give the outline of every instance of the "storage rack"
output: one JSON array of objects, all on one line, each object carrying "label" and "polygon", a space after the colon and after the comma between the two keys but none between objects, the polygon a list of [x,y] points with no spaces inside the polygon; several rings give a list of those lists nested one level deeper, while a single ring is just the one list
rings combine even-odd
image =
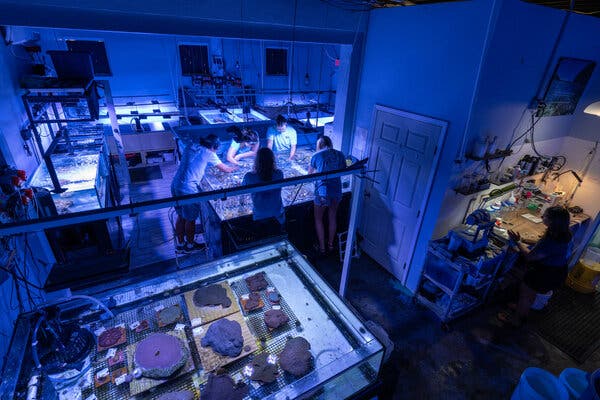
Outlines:
[{"label": "storage rack", "polygon": [[[425,267],[414,299],[434,312],[441,322],[443,329],[447,330],[451,321],[471,311],[485,302],[489,292],[505,259],[506,252],[499,247],[491,243],[487,247],[496,254],[493,258],[485,259],[485,255],[474,259],[455,254],[447,249],[446,239],[429,242]],[[429,284],[436,288],[437,293],[430,293],[423,287]]]}]

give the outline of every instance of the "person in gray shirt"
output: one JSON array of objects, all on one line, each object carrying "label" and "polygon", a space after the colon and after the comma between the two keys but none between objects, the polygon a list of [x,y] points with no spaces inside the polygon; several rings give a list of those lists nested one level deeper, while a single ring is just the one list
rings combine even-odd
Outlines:
[{"label": "person in gray shirt", "polygon": [[[341,178],[337,178],[320,180],[315,182],[314,203],[314,208],[315,224],[319,245],[319,251],[321,255],[333,250],[336,231],[337,210],[342,197],[342,191]],[[334,149],[331,139],[326,135],[317,140],[317,151],[311,158],[310,165],[308,169],[308,173],[325,172],[346,168],[345,157],[343,153]],[[328,235],[327,250],[325,247],[325,232],[323,220],[326,210],[328,218]]]},{"label": "person in gray shirt", "polygon": [[[226,165],[222,162],[216,154],[216,152],[220,145],[218,136],[211,134],[206,137],[201,138],[199,143],[191,143],[185,146],[178,169],[173,179],[171,186],[171,192],[173,196],[179,196],[193,194],[201,192],[200,183],[204,175],[207,166],[213,165],[223,172],[232,172],[237,168]],[[201,208],[201,203],[195,203],[174,207],[178,217],[175,224],[176,246],[177,252],[188,252],[205,248],[205,244],[195,242],[195,220],[200,216]]]}]

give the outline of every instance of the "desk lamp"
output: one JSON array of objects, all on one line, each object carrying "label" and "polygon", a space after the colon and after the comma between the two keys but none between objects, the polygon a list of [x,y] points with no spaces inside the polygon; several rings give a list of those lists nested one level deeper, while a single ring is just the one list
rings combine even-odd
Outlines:
[{"label": "desk lamp", "polygon": [[[581,186],[583,179],[587,174],[595,155],[598,143],[596,141],[596,146],[587,154],[592,156],[591,157],[583,168],[578,175],[574,170],[568,170],[556,176],[555,180],[561,175],[565,173],[571,172],[576,179],[577,183],[570,195],[566,201],[566,205],[570,205],[570,203],[573,199],[577,190]],[[588,105],[584,110],[584,113],[594,115],[600,118],[600,101],[598,101]]]}]

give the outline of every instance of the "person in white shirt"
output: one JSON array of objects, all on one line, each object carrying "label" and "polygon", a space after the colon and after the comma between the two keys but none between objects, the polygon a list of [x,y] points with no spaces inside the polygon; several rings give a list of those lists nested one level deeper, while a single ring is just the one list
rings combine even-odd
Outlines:
[{"label": "person in white shirt", "polygon": [[[178,169],[173,179],[171,186],[171,192],[173,196],[180,196],[198,193],[202,191],[200,185],[207,166],[213,165],[223,172],[232,172],[237,168],[226,165],[217,156],[216,152],[220,145],[218,136],[211,134],[206,137],[201,138],[199,143],[191,143],[185,146]],[[201,203],[194,203],[175,207],[177,218],[175,225],[176,245],[176,251],[188,252],[205,248],[207,244],[195,242],[195,221],[200,216],[201,210]]]},{"label": "person in white shirt", "polygon": [[295,129],[287,125],[287,119],[282,115],[278,115],[276,119],[276,126],[271,126],[267,131],[267,147],[276,153],[280,152],[289,151],[289,160],[293,159],[296,151],[297,141],[297,134]]},{"label": "person in white shirt", "polygon": [[255,157],[259,147],[259,139],[256,131],[245,127],[241,128],[238,126],[233,126],[227,129],[227,131],[233,134],[233,138],[226,154],[226,160],[235,165],[240,165],[239,160],[249,157]]}]

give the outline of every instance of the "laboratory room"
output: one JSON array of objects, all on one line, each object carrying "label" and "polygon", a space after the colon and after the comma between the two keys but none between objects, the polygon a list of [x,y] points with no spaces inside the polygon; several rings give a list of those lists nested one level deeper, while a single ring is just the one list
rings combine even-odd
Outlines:
[{"label": "laboratory room", "polygon": [[594,39],[600,37],[600,4],[581,1],[310,0],[201,2],[52,0],[31,2],[0,1],[0,399],[63,400],[454,399],[599,399],[600,393],[600,55]]}]

